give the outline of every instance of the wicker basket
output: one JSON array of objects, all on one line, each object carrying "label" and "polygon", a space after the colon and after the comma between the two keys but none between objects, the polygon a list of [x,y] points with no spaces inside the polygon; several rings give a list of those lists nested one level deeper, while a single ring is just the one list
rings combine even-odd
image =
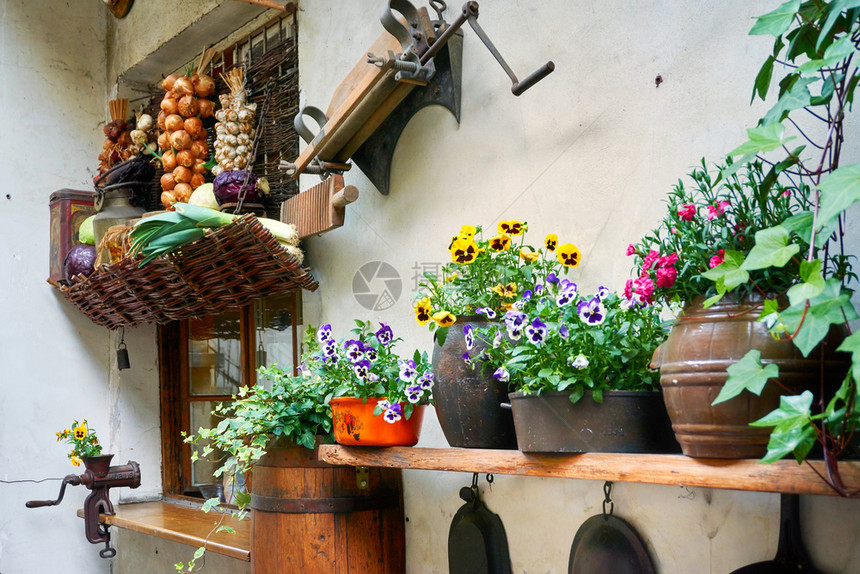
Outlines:
[{"label": "wicker basket", "polygon": [[253,215],[245,215],[228,225],[208,233],[205,237],[164,257],[153,260],[144,267],[139,267],[140,257],[126,257],[116,263],[99,267],[89,278],[77,277],[69,286],[59,286],[63,295],[95,323],[113,329],[152,322],[163,323],[175,320],[209,315],[244,306],[268,295],[281,294],[301,288],[313,291],[319,286],[316,280],[291,257]]}]

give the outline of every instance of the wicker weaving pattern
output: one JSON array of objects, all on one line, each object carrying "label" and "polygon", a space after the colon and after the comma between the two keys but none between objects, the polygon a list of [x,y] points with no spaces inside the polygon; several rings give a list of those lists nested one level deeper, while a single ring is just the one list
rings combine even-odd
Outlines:
[{"label": "wicker weaving pattern", "polygon": [[208,233],[205,237],[163,258],[155,259],[142,268],[138,267],[140,259],[127,257],[114,264],[100,267],[88,279],[80,279],[60,289],[64,296],[94,322],[110,329],[153,322],[164,323],[174,320],[220,313],[228,309],[241,307],[265,296],[285,293],[300,288],[316,291],[319,283],[281,247],[277,240],[251,215],[245,215],[229,225]]}]

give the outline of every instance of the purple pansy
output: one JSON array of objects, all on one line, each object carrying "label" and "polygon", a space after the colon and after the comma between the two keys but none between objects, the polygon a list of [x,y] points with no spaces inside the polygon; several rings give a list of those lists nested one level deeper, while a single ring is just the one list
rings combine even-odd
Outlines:
[{"label": "purple pansy", "polygon": [[415,404],[419,402],[423,395],[423,390],[420,385],[414,385],[406,388],[406,392],[407,400],[411,403]]},{"label": "purple pansy", "polygon": [[501,382],[509,382],[510,378],[509,372],[503,367],[499,367],[493,374],[492,376]]},{"label": "purple pansy", "polygon": [[577,307],[577,311],[582,321],[593,326],[602,324],[606,318],[606,310],[599,298],[595,297],[587,301],[580,301]]},{"label": "purple pansy", "polygon": [[464,341],[467,350],[471,350],[474,345],[474,337],[473,328],[471,324],[467,324],[463,326]]},{"label": "purple pansy", "polygon": [[562,324],[559,328],[558,330],[559,336],[563,338],[564,339],[569,339],[570,334],[568,329],[566,325]]},{"label": "purple pansy", "polygon": [[322,349],[324,357],[328,359],[336,355],[337,350],[337,346],[336,342],[332,339],[328,339],[324,341]]},{"label": "purple pansy", "polygon": [[558,278],[554,272],[550,272],[547,276],[546,278],[546,282],[548,283],[555,284],[559,282]]},{"label": "purple pansy", "polygon": [[403,413],[401,405],[398,403],[394,403],[384,412],[383,416],[386,422],[391,423],[396,422],[402,418]]},{"label": "purple pansy", "polygon": [[405,382],[412,382],[416,378],[417,374],[416,366],[414,361],[410,359],[406,361],[399,360],[400,370],[400,379]]},{"label": "purple pansy", "polygon": [[514,341],[519,341],[522,336],[522,328],[518,327],[508,327],[507,332],[508,338]]},{"label": "purple pansy", "polygon": [[371,363],[376,361],[378,357],[378,351],[374,347],[370,346],[366,346],[364,350],[364,354],[365,358],[371,362]]},{"label": "purple pansy", "polygon": [[353,370],[357,378],[364,380],[368,377],[371,365],[369,361],[365,360],[361,360],[353,365]]},{"label": "purple pansy", "polygon": [[577,285],[564,278],[559,285],[559,293],[556,299],[556,304],[560,307],[566,306],[576,299],[577,293]]},{"label": "purple pansy", "polygon": [[323,343],[331,338],[332,328],[330,324],[325,324],[320,327],[317,332],[317,338],[319,342]]},{"label": "purple pansy", "polygon": [[474,311],[479,315],[481,314],[485,315],[489,319],[495,319],[497,315],[495,311],[491,308],[487,307],[488,308],[478,308]]},{"label": "purple pansy", "polygon": [[352,341],[346,348],[346,356],[351,363],[356,364],[363,360],[365,356],[362,349],[362,345],[360,341]]},{"label": "purple pansy", "polygon": [[520,329],[528,320],[528,316],[520,311],[512,309],[506,312],[505,319],[505,323],[508,328],[515,328]]},{"label": "purple pansy", "polygon": [[428,390],[432,388],[434,383],[434,375],[431,371],[427,371],[421,375],[417,381],[420,386],[422,390]]},{"label": "purple pansy", "polygon": [[530,290],[525,290],[523,293],[522,298],[525,302],[526,301],[532,298],[533,294],[534,293]]},{"label": "purple pansy", "polygon": [[540,345],[546,341],[547,331],[547,326],[539,318],[535,318],[530,325],[525,326],[525,334],[532,343],[536,345]]},{"label": "purple pansy", "polygon": [[393,332],[391,328],[388,324],[380,322],[380,329],[375,332],[375,336],[377,340],[383,347],[388,345],[393,339]]},{"label": "purple pansy", "polygon": [[501,330],[497,330],[494,337],[493,342],[493,349],[497,348],[501,345],[502,339],[502,334]]},{"label": "purple pansy", "polygon": [[469,353],[468,350],[461,355],[461,357],[470,367],[473,366],[472,358]]},{"label": "purple pansy", "polygon": [[579,354],[575,357],[569,357],[568,361],[571,365],[573,367],[577,369],[583,369],[589,366],[589,361],[583,354]]},{"label": "purple pansy", "polygon": [[606,287],[604,286],[600,286],[597,291],[596,296],[599,300],[603,301],[610,294],[610,290]]}]

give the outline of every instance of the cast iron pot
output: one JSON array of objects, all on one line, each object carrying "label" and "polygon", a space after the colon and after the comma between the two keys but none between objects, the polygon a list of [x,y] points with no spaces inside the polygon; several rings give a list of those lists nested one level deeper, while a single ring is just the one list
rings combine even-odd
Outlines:
[{"label": "cast iron pot", "polygon": [[[434,400],[437,416],[445,437],[451,447],[498,449],[517,449],[517,441],[511,412],[500,407],[507,400],[508,385],[495,379],[490,372],[484,372],[479,361],[473,370],[461,357],[466,351],[463,326],[470,323],[474,329],[488,327],[491,323],[479,320],[479,316],[458,317],[457,322],[449,328],[444,345],[434,344],[432,363],[435,377]],[[474,357],[479,356],[486,345],[482,341],[477,340],[470,354]]]},{"label": "cast iron pot", "polygon": [[674,438],[661,392],[641,391],[604,391],[602,404],[595,402],[589,392],[576,403],[571,403],[567,392],[547,391],[539,395],[517,392],[509,394],[519,447],[522,452],[558,452],[575,453],[598,452],[637,453],[677,453],[680,449]]}]

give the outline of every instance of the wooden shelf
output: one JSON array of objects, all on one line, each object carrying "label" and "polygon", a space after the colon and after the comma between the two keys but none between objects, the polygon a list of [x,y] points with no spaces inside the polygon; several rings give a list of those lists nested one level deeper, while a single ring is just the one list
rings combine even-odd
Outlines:
[{"label": "wooden shelf", "polygon": [[[584,479],[754,491],[822,495],[836,495],[808,465],[799,465],[792,460],[784,460],[768,465],[752,460],[695,459],[681,455],[668,455],[589,453],[575,455],[559,454],[527,454],[519,451],[449,448],[373,447],[346,447],[339,445],[320,445],[319,459],[335,465],[368,466],[565,478]],[[860,486],[860,461],[840,462],[840,472],[845,484]],[[823,462],[813,461],[812,466],[823,473]]]},{"label": "wooden shelf", "polygon": [[[115,505],[115,515],[99,515],[101,523],[150,535],[197,547],[205,546],[207,550],[245,561],[250,561],[250,545],[251,531],[250,520],[240,520],[230,515],[224,515],[222,525],[234,528],[235,534],[224,532],[213,532],[222,515],[214,511],[206,513],[199,508],[180,503],[161,501],[153,502]],[[78,515],[83,517],[83,510],[78,510]]]}]

